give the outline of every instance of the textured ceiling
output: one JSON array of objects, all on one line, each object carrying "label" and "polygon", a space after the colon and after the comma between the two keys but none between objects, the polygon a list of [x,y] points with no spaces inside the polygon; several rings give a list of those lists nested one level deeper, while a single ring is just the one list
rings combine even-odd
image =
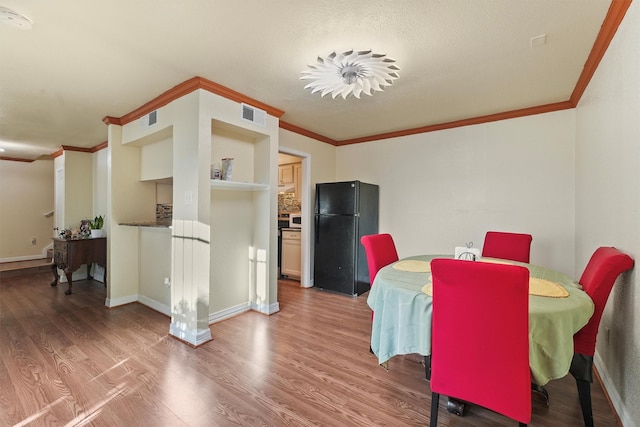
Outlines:
[{"label": "textured ceiling", "polygon": [[[107,140],[107,129],[101,118],[123,116],[176,85],[198,75],[286,112],[280,120],[337,141],[358,138],[569,100],[610,6],[610,0],[395,0],[308,1],[286,0],[201,1],[113,0],[105,3],[71,0],[0,0],[0,4],[31,18],[34,27],[27,32],[0,23],[0,146],[5,157],[33,158],[56,151],[60,146],[93,147]],[[300,72],[318,56],[352,49],[384,53],[398,62],[400,78],[391,87],[361,99],[321,97],[305,88]],[[546,33],[545,45],[531,48],[529,39]]]}]

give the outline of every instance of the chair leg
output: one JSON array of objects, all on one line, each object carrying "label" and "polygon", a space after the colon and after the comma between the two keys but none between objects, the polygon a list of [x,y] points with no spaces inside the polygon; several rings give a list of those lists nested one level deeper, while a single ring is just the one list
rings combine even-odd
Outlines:
[{"label": "chair leg", "polygon": [[590,389],[590,385],[593,380],[592,374],[593,372],[593,357],[588,355],[574,353],[570,368],[570,372],[574,377],[576,381],[581,408],[585,427],[593,427],[592,405]]},{"label": "chair leg", "polygon": [[531,383],[531,390],[537,394],[537,395],[541,396],[544,401],[546,407],[549,407],[549,396],[548,392],[545,387],[534,383]]},{"label": "chair leg", "polygon": [[430,381],[431,377],[431,357],[429,356],[424,356],[424,360],[423,361],[425,368],[425,376],[427,381]]},{"label": "chair leg", "polygon": [[464,416],[465,406],[465,402],[462,401],[451,397],[448,398],[447,406],[447,410],[448,412],[458,416],[462,417]]},{"label": "chair leg", "polygon": [[590,382],[578,379],[576,379],[577,388],[584,421],[585,427],[592,427],[594,426],[593,422],[592,407],[590,388]]},{"label": "chair leg", "polygon": [[439,399],[440,395],[437,393],[432,392],[431,401],[430,427],[437,427],[438,408],[439,404]]}]

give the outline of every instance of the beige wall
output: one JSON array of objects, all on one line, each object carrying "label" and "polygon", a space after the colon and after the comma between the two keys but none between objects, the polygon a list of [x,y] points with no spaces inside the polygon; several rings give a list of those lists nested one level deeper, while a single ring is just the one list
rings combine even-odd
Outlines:
[{"label": "beige wall", "polygon": [[108,207],[107,181],[108,177],[108,149],[102,149],[92,154],[93,160],[93,211],[91,218],[101,215],[105,218]]},{"label": "beige wall", "polygon": [[[51,243],[51,238],[54,234],[54,216],[45,217],[44,214],[54,209],[54,168],[52,160],[37,160],[33,162],[23,162],[0,160],[0,211],[0,261],[8,261],[26,259],[39,258],[46,255],[46,249]],[[36,237],[36,242],[33,246],[31,241],[32,237]]]},{"label": "beige wall", "polygon": [[637,404],[640,390],[640,283],[637,272],[640,249],[640,193],[639,189],[640,174],[640,66],[640,4],[633,2],[578,106],[576,116],[576,270],[582,271],[594,250],[600,246],[614,246],[631,255],[636,261],[636,268],[619,279],[613,289],[601,321],[597,344],[596,364],[625,426],[640,426],[640,408]]},{"label": "beige wall", "polygon": [[64,161],[64,219],[63,223],[65,228],[74,228],[79,227],[82,220],[93,218],[93,163],[92,154],[83,152],[69,151],[65,151],[63,155]]},{"label": "beige wall", "polygon": [[171,278],[171,231],[169,228],[157,227],[138,227],[140,251],[140,266],[138,274],[139,285],[138,292],[138,301],[168,316],[171,315],[171,288],[165,284],[165,278]]},{"label": "beige wall", "polygon": [[423,254],[453,254],[454,248],[472,241],[474,247],[481,248],[486,230],[499,230],[529,233],[533,235],[531,261],[574,276],[574,110],[557,112],[355,145],[337,148],[336,175],[337,180],[358,180],[380,185],[380,231],[392,233],[400,256]]}]

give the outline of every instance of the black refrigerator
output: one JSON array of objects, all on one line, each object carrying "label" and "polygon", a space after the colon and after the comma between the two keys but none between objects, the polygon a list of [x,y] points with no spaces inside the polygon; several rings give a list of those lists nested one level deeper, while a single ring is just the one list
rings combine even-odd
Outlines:
[{"label": "black refrigerator", "polygon": [[379,186],[373,184],[369,184],[358,181],[347,182],[320,183],[316,184],[315,200],[314,286],[318,288],[355,296],[368,291],[370,287],[368,269],[365,251],[359,240],[365,235],[378,233]]}]

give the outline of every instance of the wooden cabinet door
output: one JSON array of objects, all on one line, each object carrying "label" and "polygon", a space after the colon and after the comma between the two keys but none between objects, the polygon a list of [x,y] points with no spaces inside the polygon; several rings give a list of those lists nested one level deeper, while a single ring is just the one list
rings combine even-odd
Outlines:
[{"label": "wooden cabinet door", "polygon": [[283,231],[282,242],[282,249],[281,274],[292,277],[301,278],[301,247],[300,232],[291,232]]},{"label": "wooden cabinet door", "polygon": [[279,184],[290,184],[294,182],[293,164],[289,164],[285,165],[279,166]]}]

